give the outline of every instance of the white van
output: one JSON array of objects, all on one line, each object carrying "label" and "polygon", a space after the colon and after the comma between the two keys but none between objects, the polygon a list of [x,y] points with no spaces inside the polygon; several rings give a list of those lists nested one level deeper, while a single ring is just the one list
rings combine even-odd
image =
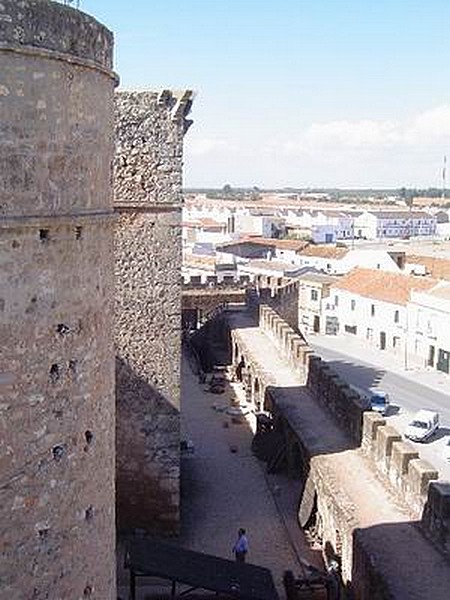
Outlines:
[{"label": "white van", "polygon": [[407,427],[405,433],[405,437],[414,441],[418,441],[423,442],[430,438],[439,427],[439,415],[437,412],[428,410],[419,410]]}]

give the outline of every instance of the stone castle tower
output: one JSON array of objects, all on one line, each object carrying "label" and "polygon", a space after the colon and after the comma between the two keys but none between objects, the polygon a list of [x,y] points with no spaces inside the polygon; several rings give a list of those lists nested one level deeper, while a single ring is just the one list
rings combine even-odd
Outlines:
[{"label": "stone castle tower", "polygon": [[115,237],[116,287],[115,317],[117,424],[117,500],[118,524],[121,529],[141,528],[155,531],[176,532],[179,525],[180,434],[181,274],[181,224],[183,136],[192,121],[186,119],[192,104],[191,91],[176,93],[165,91],[159,94],[152,92],[121,92],[116,95],[116,140],[114,204],[117,217]]},{"label": "stone castle tower", "polygon": [[113,259],[113,219],[111,189],[111,166],[114,149],[114,87],[117,81],[112,71],[112,34],[88,15],[46,0],[2,0],[0,6],[0,457],[0,596],[1,600],[115,598],[114,432],[115,426],[113,341],[112,337]]}]

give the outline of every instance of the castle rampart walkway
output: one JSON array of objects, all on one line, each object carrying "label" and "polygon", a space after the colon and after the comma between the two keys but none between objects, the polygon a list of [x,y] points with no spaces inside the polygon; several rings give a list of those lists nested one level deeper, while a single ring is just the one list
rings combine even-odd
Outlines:
[{"label": "castle rampart walkway", "polygon": [[275,412],[282,417],[299,441],[303,450],[310,460],[308,479],[312,478],[317,495],[318,513],[321,520],[323,543],[328,542],[341,557],[344,580],[349,581],[357,598],[446,599],[450,588],[450,565],[432,544],[423,536],[416,523],[412,522],[407,507],[401,505],[395,496],[380,481],[372,465],[363,453],[339,428],[333,417],[311,397],[303,383],[301,376],[293,371],[269,337],[244,313],[230,317],[235,362],[243,361],[250,374],[250,380],[258,379],[258,385],[273,402]]}]

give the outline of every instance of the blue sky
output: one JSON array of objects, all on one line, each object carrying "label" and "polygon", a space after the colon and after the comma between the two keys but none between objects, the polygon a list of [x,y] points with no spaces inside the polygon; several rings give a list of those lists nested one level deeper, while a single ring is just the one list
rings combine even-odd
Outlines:
[{"label": "blue sky", "polygon": [[439,185],[443,154],[450,154],[450,0],[131,0],[81,0],[81,8],[114,30],[116,41],[116,67],[124,89],[192,88],[197,92],[192,115],[195,122],[185,138],[185,182],[186,186],[258,185],[262,187],[281,186],[399,187]]}]

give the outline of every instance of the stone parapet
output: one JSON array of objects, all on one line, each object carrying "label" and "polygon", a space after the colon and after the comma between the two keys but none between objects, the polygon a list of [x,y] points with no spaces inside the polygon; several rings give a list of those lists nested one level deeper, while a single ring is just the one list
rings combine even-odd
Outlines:
[{"label": "stone parapet", "polygon": [[392,450],[388,473],[391,484],[397,489],[405,491],[408,470],[410,461],[419,457],[419,453],[408,442],[400,441],[395,441],[392,446]]},{"label": "stone parapet", "polygon": [[306,376],[308,364],[308,359],[311,352],[309,347],[304,340],[289,324],[284,321],[274,309],[266,304],[260,304],[259,311],[259,323],[260,327],[274,342],[277,347],[283,354],[289,364],[296,373],[306,380]]},{"label": "stone parapet", "polygon": [[[116,151],[114,163],[114,204],[117,209],[169,211],[175,209],[181,210],[182,200],[182,173],[183,139],[184,133],[192,122],[186,118],[192,108],[192,91],[170,92],[166,90],[160,93],[151,91],[133,92],[120,92],[116,94]],[[180,272],[181,263],[176,271]]]},{"label": "stone parapet", "polygon": [[388,425],[378,427],[375,442],[375,456],[374,456],[378,469],[384,474],[389,474],[393,446],[394,442],[398,442],[401,441],[402,437],[394,428]]},{"label": "stone parapet", "polygon": [[363,451],[369,456],[376,446],[375,447],[375,442],[377,434],[377,429],[382,426],[386,424],[385,419],[379,414],[375,412],[369,411],[365,411],[363,415],[362,447]]},{"label": "stone parapet", "polygon": [[429,493],[422,520],[422,528],[425,533],[448,556],[450,556],[450,483],[447,482],[431,481],[429,485]]},{"label": "stone parapet", "polygon": [[106,70],[112,69],[113,59],[113,34],[104,26],[90,16],[78,10],[46,0],[2,0],[0,7],[0,43],[3,48],[7,48],[12,51],[37,53],[41,51],[54,59],[59,59],[62,54],[67,62],[71,57],[85,60]]},{"label": "stone parapet", "polygon": [[424,460],[419,458],[414,458],[408,462],[408,469],[405,487],[405,500],[416,518],[421,518],[424,506],[427,499],[429,485],[431,481],[438,479],[439,473],[431,464]]},{"label": "stone parapet", "polygon": [[393,427],[386,424],[386,420],[380,415],[374,412],[366,411],[363,416],[362,449],[382,477],[384,481],[396,494],[401,502],[406,505],[414,518],[420,518],[427,498],[429,482],[438,479],[438,472],[427,462],[419,458],[419,454],[410,443],[403,441],[400,433]]},{"label": "stone parapet", "polygon": [[361,444],[363,425],[363,415],[367,407],[367,403],[344,381],[332,370],[330,366],[319,357],[312,355],[309,359],[309,364],[307,384],[314,397],[325,406],[334,416],[338,420],[339,424],[350,436],[354,443]]},{"label": "stone parapet", "polygon": [[183,289],[199,289],[208,289],[214,287],[228,287],[241,289],[245,289],[251,284],[250,276],[246,275],[239,275],[231,276],[231,280],[224,278],[229,276],[201,274],[203,275],[183,275],[182,285],[183,283]]}]

